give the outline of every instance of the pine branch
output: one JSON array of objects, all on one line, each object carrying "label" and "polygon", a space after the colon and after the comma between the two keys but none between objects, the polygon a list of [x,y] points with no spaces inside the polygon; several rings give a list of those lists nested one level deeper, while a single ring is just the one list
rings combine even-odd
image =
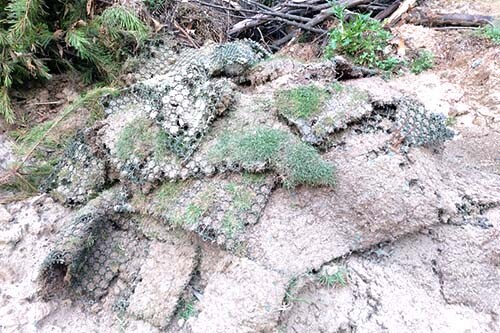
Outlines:
[{"label": "pine branch", "polygon": [[8,90],[6,86],[2,86],[4,87],[0,87],[0,115],[4,117],[6,121],[10,123],[14,121],[14,113],[12,109],[11,104],[10,98],[8,94]]},{"label": "pine branch", "polygon": [[44,13],[42,6],[42,2],[39,0],[13,0],[6,6],[7,18],[7,22],[11,25],[9,30],[16,39],[20,39],[34,31],[34,27],[33,22],[36,22]]},{"label": "pine branch", "polygon": [[117,40],[128,35],[133,36],[138,44],[144,41],[148,37],[150,30],[135,14],[125,7],[119,6],[114,6],[106,9],[103,12],[96,20],[98,23],[107,28],[108,33],[113,40]]}]

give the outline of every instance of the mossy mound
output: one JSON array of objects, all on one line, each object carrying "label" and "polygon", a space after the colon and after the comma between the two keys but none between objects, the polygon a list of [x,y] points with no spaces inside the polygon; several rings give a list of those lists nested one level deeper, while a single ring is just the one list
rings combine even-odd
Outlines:
[{"label": "mossy mound", "polygon": [[297,119],[307,119],[315,115],[320,112],[324,102],[329,94],[325,89],[312,85],[306,85],[295,88],[279,91],[275,94],[275,101],[278,111],[282,116]]},{"label": "mossy mound", "polygon": [[228,133],[222,136],[214,147],[210,155],[211,160],[217,164],[224,164],[233,168],[239,168],[251,171],[260,171],[268,169],[272,169],[277,172],[285,187],[290,188],[303,184],[312,186],[325,185],[330,186],[334,184],[334,166],[322,159],[315,149],[307,144],[299,141],[287,132],[266,127],[259,127],[252,130]]},{"label": "mossy mound", "polygon": [[324,144],[333,133],[346,128],[350,124],[362,119],[371,113],[373,109],[368,94],[361,90],[355,88],[344,86],[337,82],[330,86],[323,88],[311,85],[298,86],[296,88],[278,91],[274,94],[274,104],[280,116],[284,117],[287,121],[298,129],[304,141],[318,145]]}]

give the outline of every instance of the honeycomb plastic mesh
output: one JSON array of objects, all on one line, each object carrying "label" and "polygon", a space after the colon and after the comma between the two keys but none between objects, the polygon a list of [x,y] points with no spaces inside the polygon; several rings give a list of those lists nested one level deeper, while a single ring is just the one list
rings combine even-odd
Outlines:
[{"label": "honeycomb plastic mesh", "polygon": [[441,114],[428,112],[420,102],[410,98],[403,98],[399,103],[399,110],[396,116],[396,126],[399,131],[399,135],[404,139],[403,148],[406,149],[411,146],[420,146],[435,145],[443,142],[453,137],[455,133],[446,126],[446,117]]},{"label": "honeycomb plastic mesh", "polygon": [[245,230],[247,226],[257,223],[277,180],[274,175],[246,175],[234,174],[230,176],[220,176],[190,181],[173,185],[166,184],[165,186],[174,186],[178,188],[170,195],[168,199],[164,199],[161,194],[161,187],[147,199],[147,215],[158,216],[170,225],[197,233],[203,240],[217,243],[231,250],[238,243],[244,240]]},{"label": "honeycomb plastic mesh", "polygon": [[89,211],[80,213],[62,232],[55,247],[46,258],[43,263],[39,275],[39,280],[41,287],[41,293],[43,297],[49,297],[69,286],[73,287],[80,277],[82,270],[88,258],[89,254],[93,252],[93,248],[95,244],[103,234],[103,231],[110,222],[103,213]]},{"label": "honeycomb plastic mesh", "polygon": [[41,187],[42,191],[55,191],[57,196],[63,198],[66,205],[75,205],[83,203],[93,196],[94,196],[103,189],[106,182],[106,175],[107,163],[105,160],[97,158],[94,154],[91,148],[86,142],[83,134],[79,133],[67,149],[59,162],[55,167],[47,179],[42,183]]}]

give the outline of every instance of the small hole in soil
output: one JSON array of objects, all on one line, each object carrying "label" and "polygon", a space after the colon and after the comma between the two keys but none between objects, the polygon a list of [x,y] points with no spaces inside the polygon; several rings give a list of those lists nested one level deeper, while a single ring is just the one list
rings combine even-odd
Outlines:
[{"label": "small hole in soil", "polygon": [[67,273],[68,267],[66,264],[56,263],[50,266],[47,270],[44,281],[44,294],[49,298],[61,292],[65,289],[67,282],[65,280]]}]

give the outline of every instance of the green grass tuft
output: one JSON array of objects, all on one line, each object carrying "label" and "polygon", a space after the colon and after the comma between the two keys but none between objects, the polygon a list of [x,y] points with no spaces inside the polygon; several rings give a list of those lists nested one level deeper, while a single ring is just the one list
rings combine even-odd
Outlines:
[{"label": "green grass tuft", "polygon": [[432,68],[434,64],[434,57],[433,53],[427,50],[419,50],[417,58],[410,64],[410,71],[415,74],[419,74],[427,70]]},{"label": "green grass tuft", "polygon": [[316,150],[311,146],[301,142],[296,144],[287,145],[285,152],[284,159],[282,167],[286,170],[287,177],[285,177],[283,183],[285,187],[292,188],[298,185],[302,184],[314,186],[321,185],[328,185],[333,186],[335,182],[333,166],[327,162],[323,160]]},{"label": "green grass tuft", "polygon": [[314,85],[309,85],[286,90],[280,91],[275,94],[275,104],[279,113],[287,117],[300,118],[308,118],[319,112],[324,101],[327,98],[328,94],[325,90]]},{"label": "green grass tuft", "polygon": [[134,157],[141,159],[145,158],[150,154],[152,154],[155,160],[162,160],[170,151],[166,144],[169,137],[163,130],[155,126],[149,119],[143,118],[139,118],[126,126],[120,133],[116,146],[117,157],[122,161],[126,161]]},{"label": "green grass tuft", "polygon": [[480,36],[487,39],[491,41],[496,45],[500,45],[500,27],[488,25],[479,30],[479,36]]},{"label": "green grass tuft", "polygon": [[321,285],[325,286],[329,288],[330,288],[336,285],[344,286],[347,285],[347,270],[343,267],[339,267],[337,271],[338,272],[336,272],[332,274],[324,273],[320,275],[318,279]]},{"label": "green grass tuft", "polygon": [[233,160],[245,165],[253,165],[257,163],[267,163],[273,159],[280,151],[282,142],[286,139],[286,134],[280,131],[263,128],[259,128],[253,132],[233,133],[225,133],[219,140],[211,155],[214,159],[222,161],[228,156]]},{"label": "green grass tuft", "polygon": [[226,133],[213,148],[210,154],[212,161],[216,163],[223,163],[238,164],[244,169],[250,170],[253,168],[263,166],[276,170],[283,179],[283,185],[287,188],[292,188],[301,184],[312,185],[334,185],[334,167],[329,163],[323,160],[316,150],[305,143],[298,141],[291,135],[282,131],[266,127],[260,127],[253,130],[241,132]]}]

